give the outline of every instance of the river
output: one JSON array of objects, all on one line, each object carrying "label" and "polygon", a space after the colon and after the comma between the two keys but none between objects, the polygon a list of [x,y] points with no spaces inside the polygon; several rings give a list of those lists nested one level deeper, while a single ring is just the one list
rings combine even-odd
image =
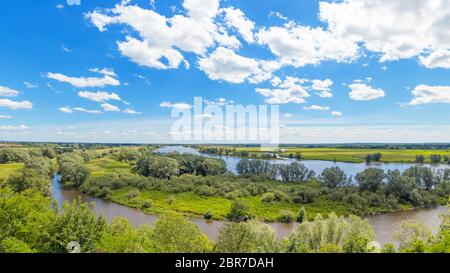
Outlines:
[{"label": "river", "polygon": [[[318,160],[302,160],[301,163],[305,165],[309,170],[314,170],[316,174],[320,174],[324,169],[337,166],[341,169],[350,177],[350,176],[354,177],[358,173],[368,168],[378,168],[382,169],[386,172],[389,170],[400,170],[401,172],[415,165],[414,163],[373,163],[369,164],[365,163],[354,163],[338,162]],[[207,155],[199,153],[198,151],[192,148],[181,146],[164,146],[156,151],[160,153],[169,153],[173,152],[184,153],[188,153],[207,156],[215,158],[220,158],[224,160],[227,166],[228,171],[235,174],[237,174],[236,167],[241,158],[229,156],[223,156]],[[421,166],[426,166],[432,168],[433,170],[450,169],[450,164],[439,164],[435,165],[427,164],[421,164]],[[264,160],[274,164],[289,164],[296,160],[285,158],[281,158],[274,160]]]},{"label": "river", "polygon": [[[159,216],[145,213],[139,210],[94,197],[72,190],[67,190],[62,187],[59,182],[59,176],[55,175],[52,180],[52,195],[55,200],[61,204],[66,201],[70,202],[80,197],[83,201],[96,204],[94,210],[97,215],[104,215],[109,222],[116,217],[126,217],[133,226],[137,227],[143,224],[154,224]],[[447,211],[447,207],[438,207],[433,209],[407,211],[389,214],[366,217],[373,227],[375,232],[377,241],[382,244],[394,242],[393,234],[397,231],[401,222],[407,220],[415,220],[423,222],[434,232],[438,230],[440,223],[440,215]],[[210,239],[215,240],[218,235],[218,231],[225,222],[221,221],[210,221],[198,218],[191,218],[190,221],[196,224]],[[268,223],[275,230],[278,237],[283,238],[290,235],[294,231],[298,224]]]}]

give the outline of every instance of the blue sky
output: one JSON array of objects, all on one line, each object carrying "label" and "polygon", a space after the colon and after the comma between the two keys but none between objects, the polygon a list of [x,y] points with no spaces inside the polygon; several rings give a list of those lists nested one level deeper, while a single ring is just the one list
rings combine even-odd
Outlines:
[{"label": "blue sky", "polygon": [[191,105],[196,95],[210,101],[226,100],[245,105],[279,104],[282,115],[282,142],[298,143],[375,142],[450,142],[450,0],[427,1],[349,0],[345,1],[251,0],[141,0],[130,1],[92,0],[51,0],[43,1],[17,0],[0,2],[0,31],[3,37],[0,47],[0,140],[9,141],[150,142],[171,142],[168,132],[173,121],[170,117],[171,109]]}]

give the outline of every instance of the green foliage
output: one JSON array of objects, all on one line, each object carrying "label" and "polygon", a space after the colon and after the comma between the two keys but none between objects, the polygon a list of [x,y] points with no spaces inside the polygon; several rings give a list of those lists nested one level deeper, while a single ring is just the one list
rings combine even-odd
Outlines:
[{"label": "green foliage", "polygon": [[406,221],[401,224],[399,229],[394,236],[399,243],[399,247],[401,251],[410,252],[417,252],[419,246],[421,248],[423,247],[418,244],[422,245],[422,243],[427,241],[431,238],[432,234],[428,227],[424,223],[410,221]]},{"label": "green foliage", "polygon": [[384,178],[385,178],[385,174],[383,170],[376,168],[368,168],[361,172],[356,175],[355,178],[361,190],[365,190],[373,192],[375,192],[382,187]]},{"label": "green foliage", "polygon": [[102,233],[100,239],[95,248],[97,252],[110,253],[149,253],[153,252],[153,244],[151,240],[153,232],[152,227],[144,225],[137,229],[136,229],[130,224],[126,218],[119,217],[114,219],[111,224],[106,227]]},{"label": "green foliage", "polygon": [[90,170],[84,165],[85,159],[79,155],[75,153],[65,154],[59,157],[58,160],[59,169],[59,173],[61,177],[61,181],[64,185],[73,187],[78,188],[86,181],[90,174]]},{"label": "green foliage", "polygon": [[281,210],[279,214],[278,220],[283,223],[290,223],[294,222],[295,217],[293,212],[291,211],[285,210]]},{"label": "green foliage", "polygon": [[37,192],[29,190],[15,194],[11,189],[0,189],[0,241],[10,238],[14,238],[11,243],[18,246],[26,244],[31,249],[42,251],[42,235],[47,233],[49,226],[54,222],[56,215],[52,209],[50,199]]},{"label": "green foliage", "polygon": [[344,217],[338,217],[332,212],[326,219],[319,215],[315,217],[314,222],[305,222],[299,226],[297,230],[289,238],[289,242],[286,251],[295,253],[312,252],[321,252],[325,249],[330,249],[332,245],[333,252],[359,252],[363,253],[368,252],[368,245],[374,238],[374,234],[372,229],[367,220],[363,220],[355,216],[351,216],[347,221]]},{"label": "green foliage", "polygon": [[299,211],[298,213],[297,220],[298,223],[302,223],[307,220],[307,214],[306,209],[302,206]]},{"label": "green foliage", "polygon": [[239,200],[235,200],[232,204],[231,206],[230,213],[226,216],[229,220],[238,222],[242,221],[246,221],[251,218],[251,217],[248,206],[243,202]]},{"label": "green foliage", "polygon": [[32,169],[23,168],[25,169],[20,170],[18,174],[12,176],[8,181],[8,183],[13,190],[17,192],[22,192],[28,190],[33,190],[37,191],[41,193],[45,196],[50,196],[50,183],[48,175],[44,177],[39,175],[37,172]]},{"label": "green foliage", "polygon": [[0,241],[0,253],[33,253],[34,251],[24,242],[14,237],[8,237]]},{"label": "green foliage", "polygon": [[425,162],[425,156],[423,155],[416,155],[415,161],[416,163],[420,163],[421,164]]},{"label": "green foliage", "polygon": [[219,235],[215,246],[214,251],[220,253],[274,253],[280,251],[281,244],[276,238],[274,230],[272,228],[265,224],[254,221],[249,222],[233,223],[226,223],[219,231]]},{"label": "green foliage", "polygon": [[104,217],[97,217],[93,211],[92,212],[93,205],[89,205],[78,200],[74,200],[71,204],[65,203],[59,217],[50,225],[48,232],[44,234],[43,239],[45,243],[45,247],[48,252],[63,253],[67,252],[67,246],[69,242],[76,242],[80,244],[81,252],[85,253],[95,251],[95,246],[98,242],[104,230],[106,223]]},{"label": "green foliage", "polygon": [[163,215],[156,223],[152,231],[151,241],[153,242],[155,253],[203,253],[210,252],[213,246],[212,242],[201,232],[197,226],[179,215],[174,215]]},{"label": "green foliage", "polygon": [[326,168],[321,174],[319,178],[320,181],[326,186],[331,189],[344,186],[348,184],[348,180],[346,174],[338,167],[333,167],[329,168]]}]

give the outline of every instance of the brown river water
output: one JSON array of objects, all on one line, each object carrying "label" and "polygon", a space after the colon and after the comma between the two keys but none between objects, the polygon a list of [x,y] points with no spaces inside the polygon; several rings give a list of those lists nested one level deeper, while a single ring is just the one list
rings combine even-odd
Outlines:
[{"label": "brown river water", "polygon": [[[73,200],[81,197],[83,201],[96,204],[95,209],[96,214],[105,216],[109,222],[116,217],[126,217],[133,226],[137,227],[143,224],[154,224],[158,218],[158,215],[148,214],[139,210],[94,197],[72,190],[66,190],[61,187],[59,183],[59,178],[56,174],[52,180],[52,194],[54,199],[60,203],[67,201],[71,202]],[[440,223],[440,215],[449,210],[445,207],[441,206],[436,208],[407,211],[366,217],[372,225],[376,235],[376,240],[383,245],[386,243],[395,243],[394,234],[398,229],[401,222],[408,220],[414,220],[424,222],[434,233],[438,230]],[[217,237],[219,228],[226,222],[222,221],[212,221],[196,218],[191,218],[190,221],[196,224],[204,234],[214,241]],[[283,238],[290,235],[294,231],[298,224],[268,223],[275,230],[278,237]]]}]

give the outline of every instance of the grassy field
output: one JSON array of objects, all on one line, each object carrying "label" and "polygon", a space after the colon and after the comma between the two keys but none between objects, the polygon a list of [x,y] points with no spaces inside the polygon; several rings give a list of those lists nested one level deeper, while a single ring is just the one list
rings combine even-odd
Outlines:
[{"label": "grassy field", "polygon": [[130,173],[132,172],[131,167],[129,164],[121,162],[118,161],[107,157],[103,158],[97,159],[95,159],[91,161],[86,166],[90,169],[92,177],[93,176],[101,176],[106,174],[109,173],[125,172]]},{"label": "grassy field", "polygon": [[21,163],[14,163],[10,164],[0,164],[0,180],[5,179],[7,179],[13,174],[22,168],[23,168],[23,164]]},{"label": "grassy field", "polygon": [[[233,201],[222,197],[203,197],[191,192],[174,194],[157,191],[145,191],[141,192],[140,196],[131,200],[126,197],[127,193],[132,188],[127,188],[114,191],[112,201],[123,205],[140,209],[150,213],[160,214],[170,212],[176,212],[191,216],[203,217],[205,213],[212,212],[212,218],[216,220],[224,220],[229,212]],[[281,210],[291,211],[296,215],[302,205],[286,202],[276,202],[268,204],[261,201],[261,196],[249,197],[237,198],[248,205],[251,215],[258,220],[270,222],[277,222]],[[334,212],[339,215],[347,215],[352,214],[352,209],[350,205],[342,202],[336,202],[322,198],[312,203],[303,205],[307,211],[308,218],[312,220],[316,214],[328,215],[329,213]],[[373,208],[369,210],[369,214],[383,213],[393,211],[386,208]],[[150,208],[143,205],[145,202],[151,204]],[[401,209],[407,209],[406,207]]]},{"label": "grassy field", "polygon": [[[319,160],[343,162],[358,163],[364,162],[364,159],[367,154],[380,153],[382,154],[382,162],[389,163],[414,163],[417,155],[424,155],[426,160],[425,163],[430,163],[430,155],[434,154],[438,154],[442,156],[450,156],[450,150],[418,150],[396,149],[361,149],[339,148],[287,148],[277,152],[281,156],[287,157],[291,154],[301,153],[304,160]],[[246,151],[252,154],[260,154],[274,151],[270,148],[246,147],[237,147],[235,151]],[[220,147],[216,146],[216,147],[226,149],[226,148],[233,149],[228,147]]]}]

